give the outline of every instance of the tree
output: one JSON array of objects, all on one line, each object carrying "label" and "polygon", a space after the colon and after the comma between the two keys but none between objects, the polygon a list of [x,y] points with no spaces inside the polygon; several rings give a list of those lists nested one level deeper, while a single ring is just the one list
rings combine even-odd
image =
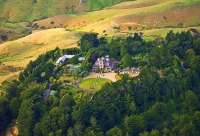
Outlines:
[{"label": "tree", "polygon": [[72,128],[70,127],[67,131],[67,136],[74,136],[74,132]]},{"label": "tree", "polygon": [[128,132],[128,134],[133,135],[139,135],[139,133],[143,132],[146,128],[146,123],[144,117],[141,115],[133,115],[135,114],[131,115],[130,117],[126,116],[123,124],[125,128],[126,132]]},{"label": "tree", "polygon": [[127,45],[122,45],[120,49],[120,55],[122,59],[126,54],[126,53],[130,53],[129,52]]},{"label": "tree", "polygon": [[175,35],[173,31],[174,30],[170,30],[167,34],[165,40],[168,42],[176,40],[175,39]]},{"label": "tree", "polygon": [[83,126],[80,122],[76,122],[74,125],[73,131],[74,129],[75,136],[83,136]]},{"label": "tree", "polygon": [[37,136],[42,135],[40,123],[36,123],[35,125],[34,132],[34,136]]},{"label": "tree", "polygon": [[97,36],[99,34],[96,33],[87,33],[83,35],[82,36],[81,38],[78,42],[78,47],[79,45],[82,51],[87,51],[92,47],[98,47],[99,43],[99,39],[98,41]]},{"label": "tree", "polygon": [[70,59],[69,58],[69,63],[74,64],[78,64],[79,62],[77,54],[76,56],[75,56]]},{"label": "tree", "polygon": [[130,54],[128,53],[126,53],[122,59],[122,67],[125,67],[123,68],[128,67],[132,67],[133,65],[133,60]]},{"label": "tree", "polygon": [[8,39],[7,35],[2,35],[1,37],[2,41],[6,41]]},{"label": "tree", "polygon": [[84,136],[97,136],[96,132],[90,127],[89,127],[85,129]]},{"label": "tree", "polygon": [[4,81],[2,84],[2,89],[6,92],[6,96],[8,100],[9,101],[13,100],[11,99],[15,97],[19,97],[19,95],[21,90],[19,86],[19,82],[15,80],[11,80],[13,81],[8,82],[10,81]]},{"label": "tree", "polygon": [[0,132],[2,132],[6,130],[8,126],[11,122],[12,118],[9,108],[9,104],[3,96],[0,96],[0,125],[1,123],[0,128]]},{"label": "tree", "polygon": [[40,127],[42,134],[43,135],[45,136],[48,135],[51,129],[50,122],[50,117],[47,115],[45,115],[41,118]]},{"label": "tree", "polygon": [[169,64],[170,57],[168,56],[172,56],[168,53],[170,52],[167,52],[167,49],[164,49],[163,46],[157,46],[159,47],[154,47],[150,52],[148,56],[149,64],[150,62],[151,66],[156,66],[158,68],[162,68],[168,66],[166,65],[170,65]]},{"label": "tree", "polygon": [[79,77],[83,78],[84,77],[88,75],[89,73],[89,71],[83,66],[80,67],[74,70],[72,74],[74,78],[75,79]]},{"label": "tree", "polygon": [[121,129],[116,126],[115,127],[109,130],[106,134],[106,136],[123,136]]},{"label": "tree", "polygon": [[157,128],[160,124],[160,123],[164,121],[168,114],[167,113],[167,105],[163,103],[156,102],[147,112],[146,119],[148,123],[149,121],[148,125],[150,129]]},{"label": "tree", "polygon": [[198,136],[200,133],[200,111],[195,111],[194,115],[193,116],[193,121],[197,130],[198,130]]},{"label": "tree", "polygon": [[9,106],[13,116],[15,119],[18,115],[19,110],[21,103],[21,99],[20,99],[16,97],[14,97],[11,101]]},{"label": "tree", "polygon": [[200,56],[196,56],[193,60],[193,62],[191,66],[191,68],[197,72],[199,76],[200,74]]},{"label": "tree", "polygon": [[33,133],[34,122],[35,118],[33,109],[32,109],[34,105],[32,101],[32,99],[28,99],[30,100],[23,100],[21,106],[19,110],[19,114],[17,120],[18,121],[19,135],[22,136],[32,135]]},{"label": "tree", "polygon": [[59,127],[58,122],[62,114],[59,108],[57,107],[53,107],[49,113],[50,118],[50,122],[51,130],[55,131],[54,132],[59,129]]},{"label": "tree", "polygon": [[200,55],[200,38],[199,37],[198,39],[194,40],[193,44],[194,42],[194,50],[197,55]]},{"label": "tree", "polygon": [[74,102],[73,96],[72,98],[69,94],[65,94],[62,98],[60,102],[60,107],[61,109],[66,107],[73,108],[71,107],[75,105],[75,100]]},{"label": "tree", "polygon": [[110,56],[116,59],[121,59],[119,57],[120,51],[118,46],[114,44],[112,46],[111,44],[110,51]]},{"label": "tree", "polygon": [[184,65],[188,67],[192,67],[191,66],[193,63],[193,61],[195,57],[195,53],[193,49],[188,49],[185,54],[185,60]]},{"label": "tree", "polygon": [[90,58],[92,63],[95,63],[96,59],[97,61],[98,55],[93,53]]},{"label": "tree", "polygon": [[189,90],[190,91],[187,91],[185,95],[185,99],[183,103],[182,104],[186,109],[187,110],[189,111],[189,114],[193,114],[195,110],[199,109],[199,104],[200,104],[197,97],[193,92]]}]

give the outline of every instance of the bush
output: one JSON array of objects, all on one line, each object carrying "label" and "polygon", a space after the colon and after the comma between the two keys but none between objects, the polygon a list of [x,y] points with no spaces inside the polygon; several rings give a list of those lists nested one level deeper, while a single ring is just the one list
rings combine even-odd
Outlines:
[{"label": "bush", "polygon": [[53,84],[50,89],[53,90],[57,90],[59,86],[59,84],[57,83],[55,84]]},{"label": "bush", "polygon": [[38,28],[39,27],[37,23],[34,23],[33,26],[33,28]]},{"label": "bush", "polygon": [[6,41],[8,39],[7,35],[2,35],[1,37],[2,41]]},{"label": "bush", "polygon": [[72,81],[68,80],[64,80],[65,83],[70,83]]},{"label": "bush", "polygon": [[130,26],[128,26],[128,30],[131,30],[133,28]]},{"label": "bush", "polygon": [[45,26],[42,26],[39,28],[44,29],[45,29]]}]

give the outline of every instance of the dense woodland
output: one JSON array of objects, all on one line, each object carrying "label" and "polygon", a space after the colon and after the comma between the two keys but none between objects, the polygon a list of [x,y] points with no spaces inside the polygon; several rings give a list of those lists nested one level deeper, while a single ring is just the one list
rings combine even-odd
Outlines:
[{"label": "dense woodland", "polygon": [[[23,72],[20,73],[18,80],[6,81],[3,82],[1,88],[4,92],[0,97],[0,131],[6,130],[12,122],[16,122],[19,129],[19,136],[25,136],[32,135],[37,136],[41,135],[48,136],[57,136],[61,135],[74,136],[138,136],[159,136],[178,135],[182,136],[187,135],[200,135],[200,61],[200,39],[193,37],[189,31],[185,32],[177,33],[170,31],[165,38],[158,38],[153,41],[146,42],[142,38],[142,33],[136,33],[132,36],[124,38],[114,38],[110,41],[103,37],[98,38],[98,34],[92,33],[84,34],[78,42],[80,48],[64,49],[62,50],[58,48],[39,56],[35,61],[31,61]],[[132,78],[126,75],[116,82],[105,84],[102,89],[94,93],[87,93],[81,90],[74,92],[69,90],[69,88],[61,85],[59,81],[59,75],[62,74],[64,64],[57,69],[53,63],[64,54],[73,54],[77,55],[66,63],[77,63],[77,56],[85,56],[86,60],[81,64],[84,68],[89,70],[97,58],[109,54],[112,59],[122,61],[120,68],[136,66],[141,68],[140,76],[136,78]],[[57,91],[56,95],[50,97],[46,100],[42,99],[43,91],[47,88],[49,83],[52,83],[53,90]],[[80,97],[76,97],[78,93]]]}]

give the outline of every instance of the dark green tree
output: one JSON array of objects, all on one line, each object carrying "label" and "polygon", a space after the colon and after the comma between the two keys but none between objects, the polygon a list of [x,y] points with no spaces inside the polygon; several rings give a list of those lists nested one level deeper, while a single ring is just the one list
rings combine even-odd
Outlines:
[{"label": "dark green tree", "polygon": [[146,130],[146,122],[143,116],[141,115],[133,115],[135,114],[131,115],[130,117],[126,116],[124,120],[124,123],[123,124],[126,132],[130,135],[139,135],[139,133],[144,132],[142,131]]},{"label": "dark green tree", "polygon": [[91,48],[94,47],[98,47],[99,45],[99,40],[97,39],[97,35],[99,34],[96,33],[87,33],[83,35],[82,36],[81,38],[78,42],[78,47],[79,45],[82,51],[87,51]]},{"label": "dark green tree", "polygon": [[187,91],[185,95],[185,98],[182,104],[186,110],[187,110],[189,114],[193,114],[195,111],[199,109],[199,104],[200,104],[196,95],[191,91]]},{"label": "dark green tree", "polygon": [[34,106],[32,99],[28,99],[30,100],[23,100],[21,106],[19,110],[19,114],[17,118],[18,123],[19,135],[20,136],[22,136],[33,135],[33,131],[35,120],[35,114],[33,110],[33,106]]},{"label": "dark green tree", "polygon": [[127,67],[132,67],[133,65],[133,60],[130,54],[127,53],[123,56],[122,61],[122,65],[124,68]]},{"label": "dark green tree", "polygon": [[0,132],[1,132],[5,131],[11,122],[12,118],[11,112],[10,112],[9,108],[9,104],[6,100],[5,97],[1,96],[0,97],[0,125],[1,123],[0,128]]},{"label": "dark green tree", "polygon": [[116,126],[115,127],[109,130],[106,134],[106,136],[123,136],[122,131],[121,129]]}]

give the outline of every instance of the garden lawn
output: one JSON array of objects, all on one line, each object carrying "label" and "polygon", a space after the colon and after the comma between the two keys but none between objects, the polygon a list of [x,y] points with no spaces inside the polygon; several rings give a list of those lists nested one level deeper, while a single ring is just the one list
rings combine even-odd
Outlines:
[{"label": "garden lawn", "polygon": [[99,90],[102,88],[103,84],[107,83],[111,83],[111,80],[104,78],[90,78],[86,79],[80,82],[82,83],[79,84],[80,88],[82,88],[88,90],[90,89]]}]

